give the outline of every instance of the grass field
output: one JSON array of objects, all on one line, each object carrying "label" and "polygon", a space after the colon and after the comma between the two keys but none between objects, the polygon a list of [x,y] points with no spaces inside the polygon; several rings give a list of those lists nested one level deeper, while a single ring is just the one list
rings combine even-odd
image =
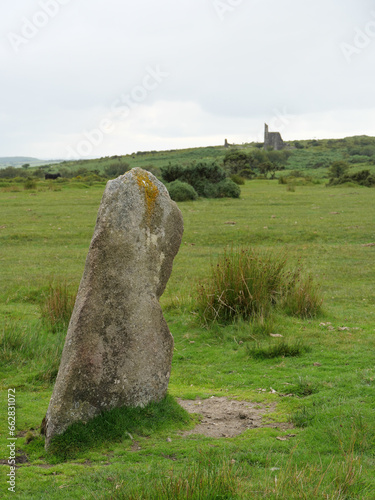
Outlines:
[{"label": "grass field", "polygon": [[[52,333],[41,319],[40,305],[50,284],[65,281],[73,293],[78,287],[93,231],[104,184],[91,185],[60,184],[59,190],[0,190],[0,348],[1,400],[0,424],[2,457],[0,497],[38,499],[154,499],[275,498],[369,499],[375,499],[375,300],[374,277],[375,243],[375,189],[360,187],[327,187],[323,184],[296,186],[294,193],[275,181],[253,180],[241,187],[241,199],[198,200],[179,204],[184,217],[185,232],[168,286],[160,301],[176,344],[167,401],[141,410],[109,417],[69,436],[66,446],[46,454],[38,430],[47,409],[66,331]],[[231,244],[287,253],[291,263],[303,265],[322,286],[324,301],[321,316],[303,320],[275,310],[267,325],[243,321],[227,325],[202,326],[196,311],[196,283],[209,275],[211,263]],[[219,396],[252,402],[269,411],[263,418],[264,427],[249,430],[234,438],[215,438],[198,435],[182,436],[181,431],[193,428],[198,419],[180,410],[174,398],[202,399]],[[16,494],[7,492],[7,389],[16,388],[16,418],[18,467],[16,473]],[[285,343],[304,346],[299,356],[262,358],[253,353],[270,352],[277,341],[270,333],[282,335]],[[292,430],[265,426],[273,422],[294,424]]]}]

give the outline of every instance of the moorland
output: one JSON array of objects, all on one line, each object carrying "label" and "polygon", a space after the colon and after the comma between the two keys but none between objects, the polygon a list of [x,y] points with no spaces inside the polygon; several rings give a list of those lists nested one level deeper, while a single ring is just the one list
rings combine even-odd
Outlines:
[{"label": "moorland", "polygon": [[[167,288],[160,303],[176,344],[167,399],[156,405],[107,414],[84,426],[78,426],[46,454],[40,427],[48,406],[66,334],[66,323],[51,322],[46,315],[46,301],[54,289],[72,298],[78,288],[106,180],[104,174],[119,164],[128,168],[139,166],[159,176],[162,168],[171,163],[188,164],[193,161],[222,162],[227,152],[223,146],[164,152],[151,152],[19,169],[22,175],[0,178],[0,363],[2,406],[0,425],[2,457],[0,496],[33,499],[215,499],[279,498],[375,499],[375,367],[374,363],[375,333],[374,251],[375,190],[351,180],[330,184],[330,166],[337,161],[347,162],[349,174],[367,170],[375,174],[375,138],[363,137],[334,140],[295,141],[286,162],[274,175],[257,173],[243,182],[239,198],[201,199],[178,203],[184,218],[185,233]],[[199,284],[209,277],[218,259],[228,249],[249,248],[277,256],[286,255],[289,267],[304,269],[319,287],[323,305],[317,313],[303,316],[275,307],[269,315],[230,321],[206,321],[198,308]],[[260,411],[258,424],[233,437],[194,434],[202,402],[217,398],[247,402]],[[16,493],[7,492],[7,389],[15,388],[17,448]],[[46,172],[64,172],[64,177],[47,182],[42,175]],[[189,414],[177,404],[178,398],[191,402],[194,412]],[[237,148],[250,151],[258,145],[243,145]]]}]

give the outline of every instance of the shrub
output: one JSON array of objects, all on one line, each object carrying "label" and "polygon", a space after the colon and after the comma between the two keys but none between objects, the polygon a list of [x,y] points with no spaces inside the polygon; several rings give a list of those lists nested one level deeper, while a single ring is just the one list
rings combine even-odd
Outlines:
[{"label": "shrub", "polygon": [[209,184],[214,184],[218,183],[222,181],[226,178],[226,172],[217,164],[213,162],[212,164],[202,163],[194,164],[190,165],[184,169],[183,173],[180,177],[180,180],[187,182],[193,186],[199,194],[199,187],[203,181],[204,184],[211,183]]},{"label": "shrub", "polygon": [[56,284],[50,283],[47,294],[45,294],[44,299],[41,304],[41,314],[43,322],[55,333],[59,330],[67,328],[72,314],[75,302],[76,294],[70,291],[66,282],[61,282]]},{"label": "shrub", "polygon": [[337,185],[349,183],[355,183],[362,186],[371,187],[375,185],[375,175],[371,174],[369,170],[363,170],[352,174],[347,174],[343,175],[337,179],[330,179],[329,185]]},{"label": "shrub", "polygon": [[175,165],[169,164],[168,166],[162,167],[161,168],[161,174],[164,181],[168,183],[172,183],[172,182],[181,178],[185,169],[183,166],[177,164]]},{"label": "shrub", "polygon": [[261,317],[266,318],[270,313],[273,307],[277,306],[290,314],[304,318],[315,316],[320,312],[322,304],[319,287],[314,283],[311,276],[304,277],[301,265],[292,271],[289,269],[286,254],[278,255],[265,251],[256,251],[250,248],[224,249],[224,251],[215,264],[211,264],[211,272],[209,277],[198,285],[197,296],[197,308],[202,319],[206,322],[220,321],[226,323],[241,318],[247,320]]},{"label": "shrub", "polygon": [[174,201],[179,202],[192,200],[196,200],[198,197],[197,193],[193,187],[187,183],[179,181],[180,180],[176,180],[167,185],[170,196]]},{"label": "shrub", "polygon": [[230,179],[227,178],[220,182],[214,185],[215,187],[215,198],[229,197],[234,198],[239,198],[241,192],[239,186],[234,182]]},{"label": "shrub", "polygon": [[11,166],[10,166],[3,169],[0,169],[0,178],[12,178],[21,177],[26,178],[28,175],[26,171],[21,169],[22,168],[18,168]]},{"label": "shrub", "polygon": [[231,150],[226,153],[223,161],[226,168],[231,174],[238,174],[242,171],[245,171],[250,168],[250,159],[248,154],[243,150]]},{"label": "shrub", "polygon": [[172,183],[177,180],[183,183],[186,183],[193,187],[197,195],[208,198],[225,197],[239,197],[240,193],[240,188],[232,181],[226,178],[226,172],[217,164],[214,162],[210,164],[204,163],[192,164],[186,167],[179,165],[170,165],[162,168],[162,176],[164,181]]},{"label": "shrub", "polygon": [[338,178],[345,174],[348,170],[349,168],[349,164],[345,161],[339,160],[341,161],[335,161],[330,165],[329,170],[329,176],[334,178]]},{"label": "shrub", "polygon": [[37,185],[35,180],[30,178],[26,178],[28,179],[24,182],[24,188],[25,190],[29,190],[36,189]]},{"label": "shrub", "polygon": [[129,170],[129,164],[125,162],[117,162],[119,161],[111,163],[105,167],[104,172],[107,177],[112,179],[124,174],[125,172]]},{"label": "shrub", "polygon": [[245,183],[245,178],[240,176],[239,174],[232,174],[230,177],[230,179],[238,185],[244,185]]},{"label": "shrub", "polygon": [[371,159],[369,156],[361,155],[354,155],[350,158],[349,162],[352,163],[371,163]]}]

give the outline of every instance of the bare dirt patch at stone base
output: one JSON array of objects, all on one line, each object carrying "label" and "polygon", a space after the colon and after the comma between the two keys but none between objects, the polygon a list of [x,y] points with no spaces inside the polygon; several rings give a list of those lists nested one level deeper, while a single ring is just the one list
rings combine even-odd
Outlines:
[{"label": "bare dirt patch at stone base", "polygon": [[263,417],[275,411],[276,403],[272,403],[267,407],[261,404],[245,401],[230,400],[225,397],[213,397],[206,399],[186,400],[178,399],[179,404],[190,413],[197,413],[202,415],[201,422],[192,429],[183,433],[184,436],[196,434],[202,434],[209,437],[219,438],[226,437],[233,437],[238,435],[249,429],[265,427],[286,430],[293,428],[293,424],[275,422],[264,424]]}]

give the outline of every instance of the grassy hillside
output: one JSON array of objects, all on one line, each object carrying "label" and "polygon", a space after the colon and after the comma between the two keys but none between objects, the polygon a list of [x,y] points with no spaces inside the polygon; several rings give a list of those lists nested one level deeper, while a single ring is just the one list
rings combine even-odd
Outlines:
[{"label": "grassy hillside", "polygon": [[32,167],[54,163],[59,163],[60,160],[55,160],[51,161],[43,160],[31,157],[20,157],[0,157],[0,169],[10,166],[18,168],[23,166],[27,164]]},{"label": "grassy hillside", "polygon": [[[352,172],[365,169],[375,172],[375,138],[364,136],[357,136],[343,139],[307,140],[303,141],[290,141],[287,145],[290,156],[286,165],[284,174],[293,175],[300,172],[313,178],[328,178],[328,168],[333,161],[344,160],[348,162]],[[107,167],[123,165],[124,169],[136,167],[140,167],[150,171],[160,177],[160,168],[169,164],[179,163],[185,165],[195,161],[211,162],[215,161],[221,164],[227,152],[234,149],[242,149],[248,152],[261,147],[259,142],[239,145],[234,145],[229,148],[219,146],[192,148],[181,150],[137,152],[132,154],[86,160],[64,161],[58,164],[46,163],[42,166],[42,171],[54,173],[61,172],[63,176],[73,172],[80,172],[83,168],[103,176]],[[29,168],[26,175],[34,175],[38,168]]]},{"label": "grassy hillside", "polygon": [[[217,199],[180,203],[186,231],[161,305],[176,343],[169,389],[170,399],[142,410],[108,416],[68,436],[52,453],[46,455],[38,429],[48,406],[66,332],[61,328],[54,333],[42,318],[41,308],[51,284],[65,283],[73,294],[78,288],[105,183],[64,182],[51,185],[40,180],[34,189],[14,189],[18,186],[0,186],[0,282],[0,365],[2,400],[6,401],[9,387],[16,390],[17,471],[15,499],[86,499],[283,498],[375,499],[374,458],[375,436],[374,305],[375,189],[360,187],[327,187],[323,184],[296,185],[294,192],[276,181],[252,180],[241,186],[241,199]],[[322,286],[324,301],[322,315],[315,318],[301,319],[276,310],[268,320],[241,321],[226,325],[203,325],[197,313],[197,282],[210,274],[210,266],[228,245],[243,245],[278,253],[287,252],[291,266],[304,266]],[[250,428],[237,437],[208,437],[198,434],[183,435],[200,420],[178,409],[174,397],[189,400],[197,412],[202,401],[213,397],[250,402],[261,414],[258,427]],[[133,167],[172,161],[190,161],[201,149],[182,152],[149,153],[125,158]],[[331,155],[329,141],[295,150],[300,162],[304,155]],[[301,347],[297,356],[268,356],[280,342]],[[0,423],[1,449],[6,450],[8,430],[4,406]],[[205,158],[226,154],[223,148],[205,148]],[[4,459],[2,491],[6,491],[5,476],[9,469]],[[340,153],[346,159],[349,147],[347,143]]]}]

